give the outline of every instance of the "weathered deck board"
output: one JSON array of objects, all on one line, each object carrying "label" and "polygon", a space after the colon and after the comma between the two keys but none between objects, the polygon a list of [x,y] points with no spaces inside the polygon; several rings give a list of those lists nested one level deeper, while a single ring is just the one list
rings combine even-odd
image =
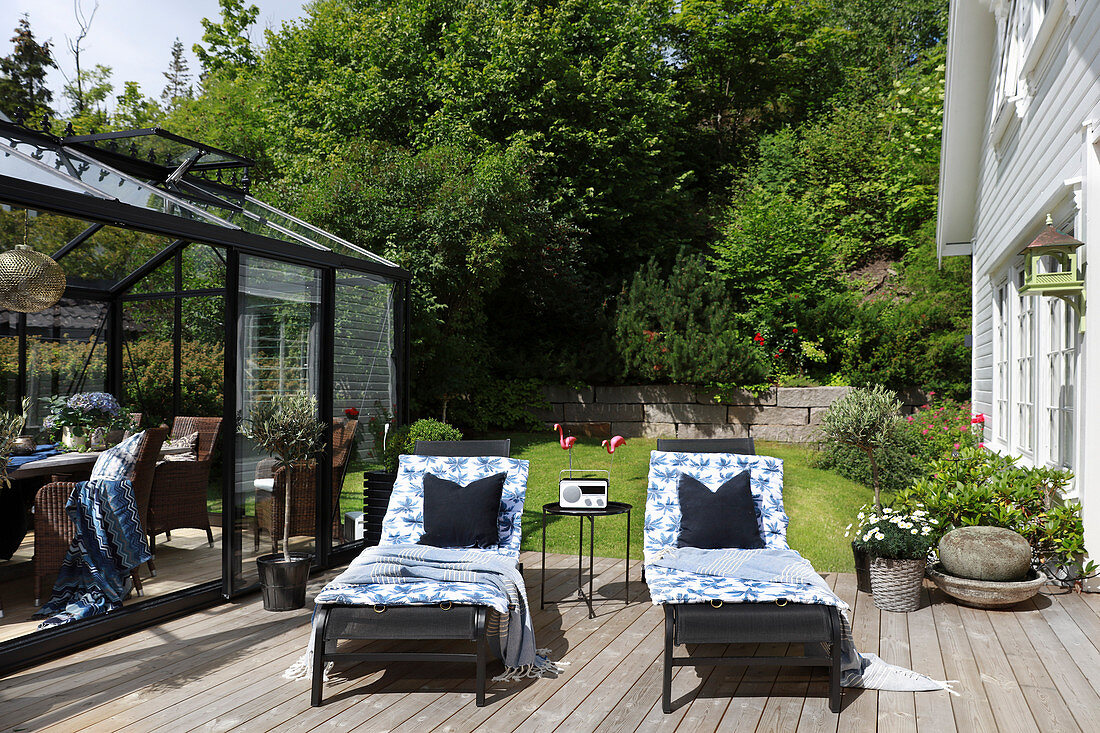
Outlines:
[{"label": "weathered deck board", "polygon": [[[797,730],[801,731],[896,730],[905,732],[995,730],[1081,731],[1093,729],[1100,718],[1100,605],[1095,597],[1048,595],[1010,611],[991,612],[959,607],[933,589],[924,592],[921,609],[908,615],[880,612],[869,595],[856,592],[854,575],[827,576],[838,594],[853,606],[854,635],[861,648],[936,677],[957,679],[958,698],[945,693],[886,693],[847,691],[840,715],[828,711],[826,674],[821,669],[752,667],[676,668],[674,680],[675,713],[665,716],[660,707],[663,612],[648,602],[635,561],[630,568],[635,602],[622,604],[623,561],[597,559],[595,585],[617,599],[597,605],[597,619],[588,619],[584,604],[562,603],[538,610],[539,555],[525,552],[526,576],[538,643],[570,663],[560,678],[491,686],[487,708],[473,705],[472,665],[354,665],[342,670],[347,679],[326,685],[324,707],[310,708],[307,682],[287,682],[279,675],[305,648],[310,610],[280,614],[264,613],[258,598],[192,615],[0,679],[0,730],[113,731],[300,731],[338,729],[362,731],[472,731],[479,730],[636,731]],[[575,587],[575,556],[548,556],[547,598],[566,598]],[[760,645],[760,653],[801,653],[801,646]],[[409,642],[369,642],[369,648],[409,646]],[[720,646],[696,649],[697,654],[728,651]],[[458,650],[461,641],[442,645]]]}]

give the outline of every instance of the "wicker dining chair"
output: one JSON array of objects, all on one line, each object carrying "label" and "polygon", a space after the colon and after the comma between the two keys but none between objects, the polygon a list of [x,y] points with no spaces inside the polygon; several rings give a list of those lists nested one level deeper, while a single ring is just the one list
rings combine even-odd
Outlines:
[{"label": "wicker dining chair", "polygon": [[[34,585],[35,606],[40,605],[42,579],[54,576],[60,569],[69,548],[75,536],[75,527],[64,508],[75,486],[76,482],[52,482],[42,487],[36,494],[34,509]],[[167,427],[146,429],[144,438],[139,446],[131,481],[140,518],[147,516],[153,472],[162,445],[168,431]],[[142,584],[136,568],[131,573],[137,594],[142,595]]]},{"label": "wicker dining chair", "polygon": [[[260,548],[260,530],[266,531],[271,535],[272,552],[279,552],[279,541],[283,539],[285,509],[286,469],[281,467],[272,470],[273,462],[265,460],[258,466],[257,479],[272,478],[274,482],[271,493],[265,491],[257,492],[256,511],[257,531],[255,535],[255,550]],[[290,489],[291,506],[289,536],[314,536],[316,530],[317,474],[315,466],[302,465],[293,469]],[[348,461],[357,424],[356,420],[334,419],[332,433],[332,504],[337,507],[343,485],[344,471]],[[334,520],[332,529],[334,536],[338,533],[338,525]]]},{"label": "wicker dining chair", "polygon": [[[211,470],[213,449],[217,444],[222,418],[177,417],[173,423],[172,441],[198,432],[195,460],[166,460],[159,463],[155,470],[146,525],[151,551],[155,554],[155,535],[164,533],[170,541],[172,529],[191,528],[205,530],[211,548],[214,542],[207,504],[207,491]],[[151,562],[150,567],[155,574],[155,564]]]}]

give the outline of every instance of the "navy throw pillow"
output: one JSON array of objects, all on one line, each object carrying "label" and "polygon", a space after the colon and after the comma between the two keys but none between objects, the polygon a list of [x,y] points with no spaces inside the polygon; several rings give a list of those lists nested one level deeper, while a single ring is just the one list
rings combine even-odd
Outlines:
[{"label": "navy throw pillow", "polygon": [[681,474],[678,486],[680,506],[682,516],[678,546],[705,549],[737,548],[742,549],[759,549],[765,547],[760,531],[750,485],[750,474],[747,470],[739,473],[713,492],[707,486],[688,474]]},{"label": "navy throw pillow", "polygon": [[449,548],[492,547],[499,545],[498,521],[503,487],[507,474],[503,472],[476,480],[465,486],[426,472],[423,481],[423,511],[425,531],[418,544]]}]

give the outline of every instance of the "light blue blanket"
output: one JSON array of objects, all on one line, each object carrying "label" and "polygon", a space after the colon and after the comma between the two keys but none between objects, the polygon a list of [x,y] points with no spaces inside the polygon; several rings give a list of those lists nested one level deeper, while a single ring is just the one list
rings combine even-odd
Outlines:
[{"label": "light blue blanket", "polygon": [[[874,654],[861,654],[856,650],[846,612],[847,604],[834,594],[825,581],[797,551],[786,549],[703,549],[684,547],[665,549],[652,558],[651,564],[700,575],[731,578],[742,580],[780,583],[796,586],[813,586],[835,602],[831,604],[840,609],[841,626],[842,686],[897,691],[951,690],[948,682],[935,680],[919,673],[887,663]],[[801,600],[797,592],[792,592],[791,600],[797,603]]]},{"label": "light blue blanket", "polygon": [[[533,626],[522,578],[512,558],[476,551],[403,544],[399,545],[382,545],[365,549],[332,583],[346,585],[384,585],[399,586],[413,580],[432,580],[443,584],[457,582],[484,585],[489,593],[504,594],[508,599],[508,613],[499,615],[499,623],[490,622],[487,632],[491,650],[505,662],[505,672],[496,680],[516,680],[525,677],[555,676],[561,669],[548,659],[548,650],[536,648]],[[291,678],[303,677],[314,652],[310,647],[304,660],[299,660],[284,676]]]}]

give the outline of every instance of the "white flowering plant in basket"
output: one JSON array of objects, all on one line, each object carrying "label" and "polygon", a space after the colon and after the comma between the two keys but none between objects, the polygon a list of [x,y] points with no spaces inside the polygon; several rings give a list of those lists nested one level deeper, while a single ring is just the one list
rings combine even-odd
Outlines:
[{"label": "white flowering plant in basket", "polygon": [[865,506],[857,515],[857,521],[847,527],[845,537],[853,537],[854,548],[867,552],[872,557],[899,559],[925,559],[934,545],[933,538],[937,536],[935,520],[922,508],[916,508],[910,511],[899,511],[887,506],[878,511],[871,511]]}]

